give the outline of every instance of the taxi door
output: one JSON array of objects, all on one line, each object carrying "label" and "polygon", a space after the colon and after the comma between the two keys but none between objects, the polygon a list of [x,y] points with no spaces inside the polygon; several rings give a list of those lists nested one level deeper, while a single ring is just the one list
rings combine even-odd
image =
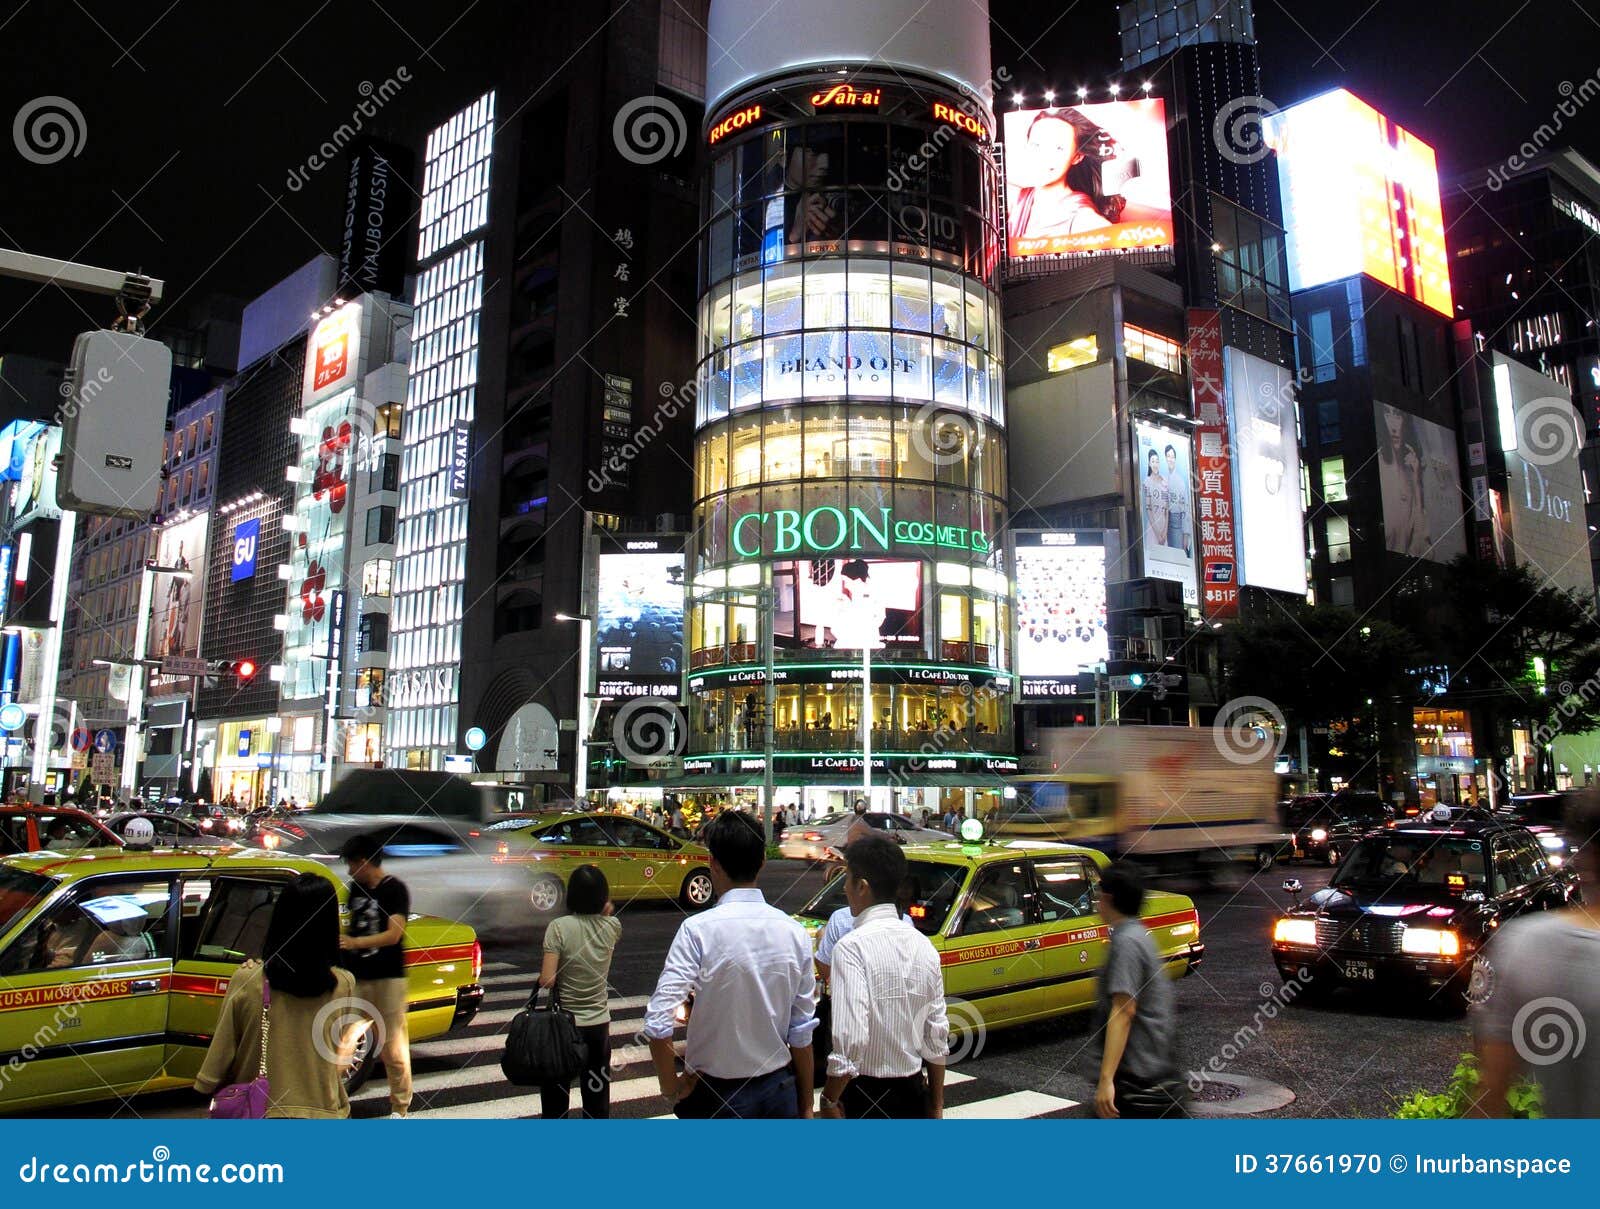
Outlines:
[{"label": "taxi door", "polygon": [[0,1108],[72,1101],[143,1090],[161,1072],[167,1023],[167,996],[172,970],[173,914],[171,873],[143,873],[85,878],[62,891],[0,954],[0,1068],[11,1076],[0,1085]]},{"label": "taxi door", "polygon": [[1028,860],[1004,857],[984,863],[976,872],[969,889],[953,915],[941,954],[952,1027],[996,1026],[1018,1022],[1034,1014],[1040,981],[1047,977],[1042,950],[1048,927],[1039,922],[1028,864]]},{"label": "taxi door", "polygon": [[1039,950],[1043,980],[1031,1008],[1032,1014],[1044,1016],[1068,1012],[1091,1006],[1096,996],[1096,977],[1104,963],[1109,945],[1109,930],[1097,909],[1098,872],[1089,856],[1066,855],[1061,857],[1033,858],[1031,863],[1038,915],[1046,930]]},{"label": "taxi door", "polygon": [[627,858],[621,866],[631,882],[631,894],[676,896],[683,872],[676,868],[677,843],[664,834],[635,821],[623,818],[607,818],[603,824],[619,844],[619,857]]},{"label": "taxi door", "polygon": [[197,1075],[215,1029],[220,1008],[230,982],[242,962],[262,958],[268,921],[279,894],[292,873],[285,872],[274,875],[216,876],[206,873],[187,876],[179,885],[179,933],[170,999],[166,1063],[169,1074],[190,1081]]}]

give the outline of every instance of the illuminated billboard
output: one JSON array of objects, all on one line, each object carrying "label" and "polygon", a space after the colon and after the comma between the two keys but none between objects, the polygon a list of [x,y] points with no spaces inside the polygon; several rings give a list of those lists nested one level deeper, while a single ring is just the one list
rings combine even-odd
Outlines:
[{"label": "illuminated billboard", "polygon": [[1578,415],[1568,399],[1566,386],[1497,352],[1491,354],[1493,384],[1501,446],[1505,459],[1512,550],[1517,562],[1536,568],[1546,580],[1591,599],[1595,589],[1588,552],[1590,536],[1585,507],[1586,494],[1579,459],[1581,440]]},{"label": "illuminated billboard", "polygon": [[[152,620],[147,657],[158,660],[176,657],[196,657],[199,653],[199,633],[205,564],[207,517],[201,514],[159,530],[155,557],[157,565],[172,571],[154,575],[152,587]],[[187,575],[172,573],[187,570]]]},{"label": "illuminated billboard", "polygon": [[1014,534],[1015,613],[1016,619],[1015,665],[1022,700],[1050,699],[1093,690],[1080,685],[1077,680],[1108,660],[1106,534],[1100,530],[1075,531],[1019,531]]},{"label": "illuminated billboard", "polygon": [[1384,516],[1385,547],[1394,553],[1445,563],[1467,551],[1455,432],[1379,400],[1373,402],[1377,429],[1378,469]]},{"label": "illuminated billboard", "polygon": [[[1306,592],[1305,553],[1300,465],[1293,380],[1289,370],[1229,346],[1225,350],[1225,370],[1230,432],[1236,449],[1232,467],[1235,503],[1233,517],[1239,560],[1239,582],[1250,586],[1299,594]],[[1208,525],[1213,528],[1226,518],[1210,517],[1201,512],[1202,543],[1206,542]]]},{"label": "illuminated billboard", "polygon": [[362,308],[360,302],[351,302],[324,317],[316,325],[311,336],[307,359],[304,397],[309,398],[324,392],[354,385],[360,356],[360,349]]},{"label": "illuminated billboard", "polygon": [[857,650],[921,644],[922,638],[922,562],[839,558],[828,558],[775,567],[775,634],[804,648]]},{"label": "illuminated billboard", "polygon": [[62,429],[55,426],[32,425],[12,440],[9,464],[16,476],[12,500],[12,523],[17,528],[36,520],[53,520],[62,517],[56,494],[57,469],[55,464],[61,449]]},{"label": "illuminated billboard", "polygon": [[684,605],[684,556],[680,541],[648,540],[626,542],[628,549],[602,553],[599,558],[595,636],[597,648],[597,675],[603,696],[629,695],[626,687],[607,692],[607,686],[617,680],[642,681],[648,678],[668,679],[674,689],[682,664]]},{"label": "illuminated billboard", "polygon": [[1191,439],[1186,435],[1142,421],[1133,422],[1135,463],[1138,481],[1137,493],[1144,577],[1169,580],[1181,584],[1184,604],[1197,605],[1199,600],[1195,566],[1195,540],[1192,507]]},{"label": "illuminated billboard", "polygon": [[1291,290],[1300,290],[1362,273],[1447,316],[1453,315],[1447,253],[1434,149],[1346,90],[1338,89],[1284,109],[1267,120],[1268,141],[1276,151],[1285,220]]},{"label": "illuminated billboard", "polygon": [[1011,111],[1002,116],[1006,185],[1008,251],[1011,258],[1172,247],[1174,235],[1164,101],[1148,99]]}]

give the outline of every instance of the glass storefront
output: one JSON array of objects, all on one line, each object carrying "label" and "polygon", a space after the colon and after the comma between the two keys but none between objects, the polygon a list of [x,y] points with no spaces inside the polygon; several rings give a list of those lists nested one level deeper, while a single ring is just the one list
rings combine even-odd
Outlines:
[{"label": "glass storefront", "polygon": [[[711,162],[702,253],[690,601],[687,619],[689,750],[728,768],[765,745],[764,620],[754,597],[734,594],[769,580],[776,698],[772,720],[780,768],[830,753],[860,753],[865,716],[874,753],[939,752],[943,770],[983,766],[983,754],[1011,752],[1011,600],[1003,544],[1007,495],[996,175],[985,116],[932,84],[864,69],[842,87],[832,75],[807,75],[723,107],[710,124]],[[942,791],[912,777],[896,786],[897,806],[924,792],[933,808]],[[862,698],[862,649],[874,669],[869,699]],[[952,106],[968,111],[967,121],[948,121]]]}]

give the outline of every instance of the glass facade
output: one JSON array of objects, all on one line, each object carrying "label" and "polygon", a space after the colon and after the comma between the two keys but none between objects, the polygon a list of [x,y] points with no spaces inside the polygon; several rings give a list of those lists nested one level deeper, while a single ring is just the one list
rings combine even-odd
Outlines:
[{"label": "glass facade", "polygon": [[[925,83],[857,71],[846,86],[829,74],[800,78],[713,113],[699,321],[691,597],[686,623],[690,757],[760,752],[765,743],[764,619],[750,590],[770,579],[777,758],[860,752],[865,707],[875,752],[965,755],[1011,752],[1011,604],[1003,544],[1007,489],[1000,302],[995,292],[1000,238],[989,119]],[[870,701],[861,692],[863,647],[873,665]]]},{"label": "glass facade", "polygon": [[444,755],[456,752],[468,501],[449,492],[451,454],[474,420],[485,243],[480,236],[488,216],[489,172],[495,125],[495,95],[490,92],[431,133],[426,143],[413,335],[406,404],[402,419],[401,487],[395,537],[387,693],[390,706],[387,761],[391,767],[442,769]]}]

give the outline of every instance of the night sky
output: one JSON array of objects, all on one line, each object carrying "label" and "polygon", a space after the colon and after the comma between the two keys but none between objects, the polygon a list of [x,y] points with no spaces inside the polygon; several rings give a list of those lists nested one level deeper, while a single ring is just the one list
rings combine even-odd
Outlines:
[{"label": "night sky", "polygon": [[[64,96],[83,113],[81,153],[49,165],[25,162],[9,137],[0,142],[0,241],[11,247],[118,268],[138,268],[169,281],[169,299],[159,313],[174,322],[213,292],[249,298],[321,250],[337,252],[343,166],[316,172],[299,192],[288,189],[288,177],[363,101],[362,85],[396,81],[400,92],[372,123],[374,131],[409,141],[487,84],[504,39],[495,39],[509,0],[440,4],[401,0],[289,0],[269,5],[163,0],[140,6],[85,0],[7,0],[0,26],[0,115],[7,136],[18,111],[40,96]],[[1265,95],[1280,106],[1337,85],[1348,87],[1437,147],[1445,175],[1500,160],[1552,116],[1564,80],[1575,86],[1600,72],[1600,0],[1356,0],[1332,5],[1256,0]],[[1116,18],[1111,0],[994,0],[994,59],[1036,96],[1049,86],[1065,94],[1083,84],[1101,96],[1116,67]],[[79,329],[110,319],[110,301],[0,282],[0,352],[27,352],[64,360]],[[1599,98],[1570,123],[1570,142],[1600,160]]]}]

